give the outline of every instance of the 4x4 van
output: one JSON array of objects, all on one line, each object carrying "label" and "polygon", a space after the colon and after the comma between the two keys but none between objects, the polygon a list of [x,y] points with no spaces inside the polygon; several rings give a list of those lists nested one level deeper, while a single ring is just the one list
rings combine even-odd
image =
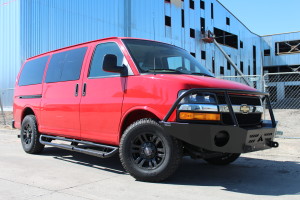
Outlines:
[{"label": "4x4 van", "polygon": [[[89,42],[68,47],[49,52],[27,59],[21,69],[16,82],[14,100],[14,117],[13,126],[21,130],[20,137],[24,151],[31,154],[40,153],[47,145],[105,158],[119,153],[122,164],[128,173],[138,180],[145,181],[162,181],[171,175],[177,168],[183,155],[188,155],[194,158],[201,158],[212,164],[223,165],[231,163],[238,158],[241,153],[256,151],[278,146],[278,143],[273,141],[276,128],[276,124],[269,100],[268,94],[260,92],[243,84],[217,79],[206,69],[198,63],[196,59],[183,49],[164,43],[140,39],[113,37]],[[264,104],[268,109],[271,120],[263,120]]]}]

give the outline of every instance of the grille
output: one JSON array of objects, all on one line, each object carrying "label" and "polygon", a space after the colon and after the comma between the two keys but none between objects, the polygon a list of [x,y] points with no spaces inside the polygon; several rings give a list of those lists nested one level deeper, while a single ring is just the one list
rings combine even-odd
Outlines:
[{"label": "grille", "polygon": [[[261,123],[262,114],[261,113],[257,113],[245,114],[236,113],[236,117],[238,122],[240,126],[250,126],[257,125]],[[235,95],[234,95],[229,95],[232,105],[240,105],[244,104],[257,106],[261,105],[260,97],[256,96]],[[223,123],[224,124],[229,125],[233,125],[233,122],[231,118],[230,113],[222,113],[221,115]],[[220,104],[227,104],[224,95],[217,95],[219,105]]]},{"label": "grille", "polygon": [[[238,122],[240,126],[247,126],[256,125],[260,124],[262,115],[261,113],[257,113],[253,114],[236,114],[236,117]],[[229,113],[222,113],[221,115],[223,123],[227,125],[233,125],[233,122]]]},{"label": "grille", "polygon": [[[259,97],[255,96],[246,96],[238,95],[240,96],[235,95],[231,95],[229,96],[231,101],[232,105],[239,105],[243,104],[252,105],[261,105],[261,102]],[[218,100],[218,103],[221,104],[226,104],[226,101],[224,96],[223,95],[219,95],[217,96]]]}]

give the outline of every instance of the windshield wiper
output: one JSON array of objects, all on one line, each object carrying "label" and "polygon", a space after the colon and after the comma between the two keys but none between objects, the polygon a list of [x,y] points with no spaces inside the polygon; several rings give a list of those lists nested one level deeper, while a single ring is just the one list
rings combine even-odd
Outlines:
[{"label": "windshield wiper", "polygon": [[193,72],[189,74],[194,75],[199,75],[203,76],[214,77],[214,76],[204,73]]},{"label": "windshield wiper", "polygon": [[157,69],[150,69],[146,71],[149,72],[158,72],[156,71],[163,72],[167,72],[165,73],[170,72],[172,73],[173,72],[183,74],[187,74],[182,71],[173,69],[159,69],[155,68]]}]

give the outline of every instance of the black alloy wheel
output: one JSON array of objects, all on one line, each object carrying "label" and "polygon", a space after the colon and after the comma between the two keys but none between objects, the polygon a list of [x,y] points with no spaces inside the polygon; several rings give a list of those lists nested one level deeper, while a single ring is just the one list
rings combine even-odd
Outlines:
[{"label": "black alloy wheel", "polygon": [[132,158],[135,164],[139,167],[143,169],[155,169],[159,167],[163,162],[165,158],[166,154],[166,148],[162,140],[159,136],[154,133],[142,133],[138,135],[137,135],[135,139],[133,140],[130,148],[131,150]]},{"label": "black alloy wheel", "polygon": [[137,180],[151,182],[159,182],[165,180],[175,172],[179,165],[182,157],[183,149],[181,142],[164,132],[163,128],[154,120],[145,118],[137,121],[132,124],[127,128],[122,136],[119,150],[121,162],[126,171]]},{"label": "black alloy wheel", "polygon": [[44,150],[44,145],[42,145],[39,141],[40,134],[39,133],[37,129],[37,125],[36,118],[34,115],[26,115],[22,122],[21,128],[21,132],[20,136],[22,145],[23,148],[26,153],[34,154],[39,153]]}]

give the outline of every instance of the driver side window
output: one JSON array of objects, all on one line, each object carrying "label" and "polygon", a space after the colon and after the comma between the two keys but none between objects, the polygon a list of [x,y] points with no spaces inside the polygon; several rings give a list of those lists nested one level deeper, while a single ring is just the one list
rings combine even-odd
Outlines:
[{"label": "driver side window", "polygon": [[108,42],[110,43],[104,43],[97,45],[96,49],[95,49],[90,67],[89,75],[88,76],[89,78],[93,78],[113,76],[119,76],[119,74],[103,71],[103,64],[104,56],[108,54],[113,54],[117,56],[117,64],[118,66],[122,66],[123,64],[124,55],[122,53],[117,44],[113,42]]}]

